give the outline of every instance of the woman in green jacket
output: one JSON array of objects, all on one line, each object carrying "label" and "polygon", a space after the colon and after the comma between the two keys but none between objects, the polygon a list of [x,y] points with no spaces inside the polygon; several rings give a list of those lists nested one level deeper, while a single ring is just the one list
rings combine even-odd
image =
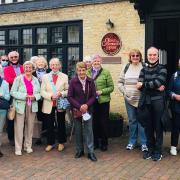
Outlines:
[{"label": "woman in green jacket", "polygon": [[93,58],[92,67],[87,73],[89,77],[93,78],[95,83],[96,89],[96,96],[97,94],[96,100],[94,104],[93,124],[94,136],[94,145],[95,149],[100,147],[101,151],[106,151],[108,147],[108,121],[109,117],[110,99],[111,99],[110,95],[113,91],[114,90],[114,86],[112,78],[110,72],[101,66],[102,62],[102,57],[98,55],[94,55]]}]

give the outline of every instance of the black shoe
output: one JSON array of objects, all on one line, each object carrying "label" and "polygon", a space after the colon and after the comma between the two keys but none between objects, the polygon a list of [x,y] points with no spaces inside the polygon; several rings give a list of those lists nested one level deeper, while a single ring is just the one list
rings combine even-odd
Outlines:
[{"label": "black shoe", "polygon": [[107,151],[107,149],[108,149],[106,145],[102,145],[104,146],[101,146],[100,150],[101,148],[101,151]]},{"label": "black shoe", "polygon": [[37,145],[42,145],[42,143],[41,139],[36,139],[38,140],[34,143]]},{"label": "black shoe", "polygon": [[79,151],[81,152],[77,152],[75,155],[75,158],[79,158],[83,156],[84,155],[84,151]]},{"label": "black shoe", "polygon": [[155,161],[160,161],[162,158],[162,154],[158,153],[156,153],[152,156],[152,160]]},{"label": "black shoe", "polygon": [[0,150],[0,158],[3,157],[3,154]]},{"label": "black shoe", "polygon": [[9,143],[11,146],[15,146],[15,144],[14,140],[9,140]]},{"label": "black shoe", "polygon": [[143,158],[143,159],[147,159],[147,160],[152,158],[152,153],[148,151],[144,151]]},{"label": "black shoe", "polygon": [[89,159],[94,162],[98,160],[97,159],[94,153],[88,153],[88,159]]}]

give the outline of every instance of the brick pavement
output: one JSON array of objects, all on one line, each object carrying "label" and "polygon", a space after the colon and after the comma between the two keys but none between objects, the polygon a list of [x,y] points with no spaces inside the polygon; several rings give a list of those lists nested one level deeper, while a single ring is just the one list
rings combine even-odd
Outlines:
[{"label": "brick pavement", "polygon": [[116,180],[123,179],[134,180],[138,179],[142,180],[155,179],[163,180],[170,179],[180,179],[180,155],[173,157],[169,155],[168,143],[166,144],[163,152],[164,155],[162,161],[156,162],[151,161],[153,160],[142,160],[142,154],[138,148],[134,149],[133,151],[129,151],[125,150],[127,139],[127,135],[123,135],[122,137],[118,138],[110,139],[109,151],[105,152],[101,152],[98,150],[96,150],[96,154],[99,162],[94,163],[89,160],[85,157],[78,159],[74,159],[74,148],[73,143],[67,143],[65,151],[59,152],[55,149],[48,153],[44,151],[45,145],[38,146],[34,146],[34,153],[30,154],[23,153],[23,156],[19,157],[14,155],[14,148],[8,144],[6,135],[4,138],[4,143],[2,147],[2,150],[4,154],[4,157],[0,159],[0,179],[15,180],[44,180],[48,179],[57,180],[72,180],[70,179],[77,180],[81,179],[84,180],[93,179],[97,180],[100,179],[107,180],[111,179]]}]

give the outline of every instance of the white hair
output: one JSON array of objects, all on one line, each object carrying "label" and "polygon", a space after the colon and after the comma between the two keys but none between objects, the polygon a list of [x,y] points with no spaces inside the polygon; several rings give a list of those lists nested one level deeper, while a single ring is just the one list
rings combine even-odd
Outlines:
[{"label": "white hair", "polygon": [[33,62],[31,61],[25,61],[23,65],[24,68],[26,65],[30,65],[31,64],[34,70],[35,68],[35,66]]},{"label": "white hair", "polygon": [[93,59],[92,56],[86,56],[83,58],[83,62],[90,61],[90,63]]},{"label": "white hair", "polygon": [[49,62],[49,66],[50,65],[53,63],[59,63],[61,67],[61,60],[60,62],[59,58],[51,58]]}]

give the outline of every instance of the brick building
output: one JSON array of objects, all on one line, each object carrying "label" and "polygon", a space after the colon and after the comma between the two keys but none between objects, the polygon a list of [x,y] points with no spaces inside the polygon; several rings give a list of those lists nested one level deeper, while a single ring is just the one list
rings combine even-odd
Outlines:
[{"label": "brick building", "polygon": [[[160,49],[160,59],[161,63],[167,64],[168,72],[168,78],[174,72],[177,66],[177,62],[180,55],[180,0],[174,0],[124,0],[63,0],[59,1],[55,0],[0,0],[0,54],[8,53],[12,49],[18,50],[21,55],[21,61],[26,61],[31,55],[41,55],[46,56],[48,60],[53,56],[59,57],[62,61],[63,67],[63,71],[71,75],[73,72],[75,63],[87,55],[98,53],[102,55],[104,59],[108,57],[111,62],[103,65],[111,71],[115,85],[117,84],[118,75],[121,70],[123,64],[127,63],[127,55],[130,49],[135,48],[139,48],[144,55],[147,47],[154,45]],[[101,41],[104,35],[110,32],[115,33],[120,37],[122,44],[120,51],[115,56],[109,56],[104,53],[101,47]],[[120,112],[125,115],[125,111],[122,97],[118,91],[116,86],[112,98],[111,107],[112,111]],[[114,27],[110,29],[106,29],[106,23],[109,19],[114,23]],[[121,59],[121,64],[119,63]]]}]

